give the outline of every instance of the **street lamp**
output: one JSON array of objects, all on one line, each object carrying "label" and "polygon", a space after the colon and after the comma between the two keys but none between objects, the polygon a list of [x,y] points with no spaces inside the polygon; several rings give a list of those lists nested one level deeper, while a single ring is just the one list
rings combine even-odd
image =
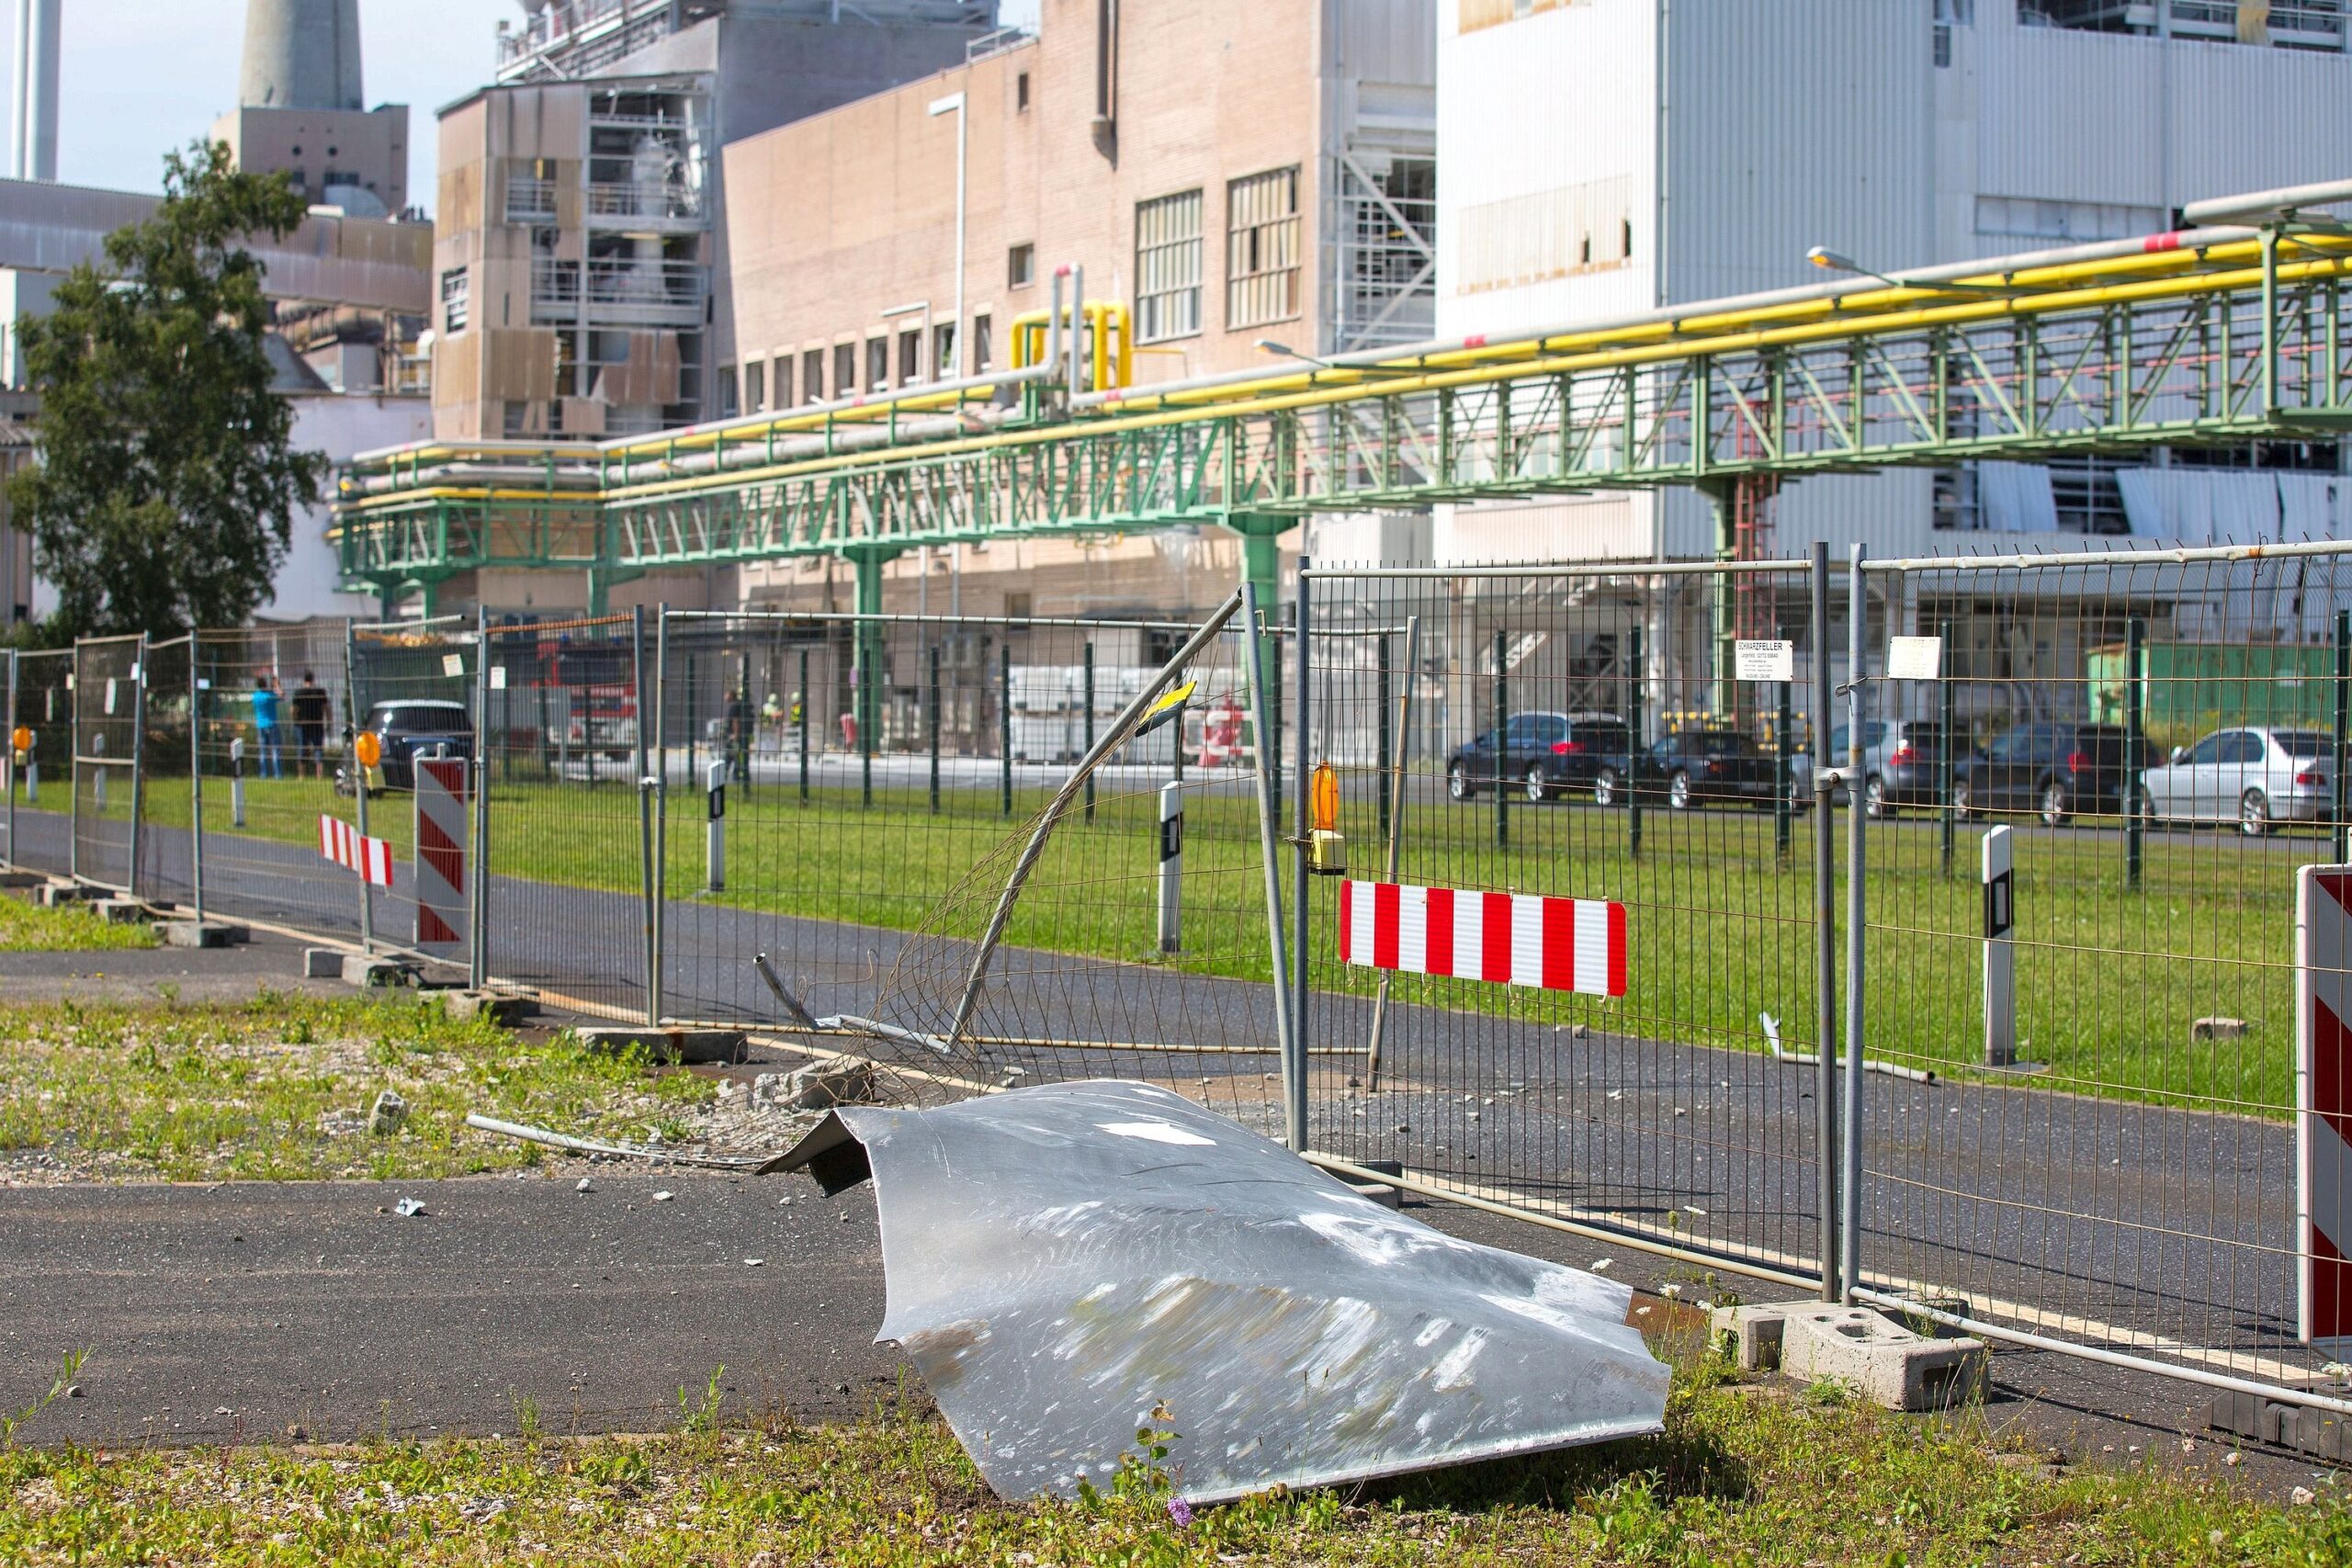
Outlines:
[{"label": "street lamp", "polygon": [[[955,312],[953,379],[963,379],[967,351],[965,312],[967,164],[967,158],[968,122],[966,92],[959,91],[931,101],[926,111],[932,118],[952,111],[956,116],[956,224],[954,307]],[[936,365],[934,348],[928,350]]]},{"label": "street lamp", "polygon": [[1340,368],[1322,358],[1295,349],[1288,345],[1271,339],[1259,339],[1254,345],[1259,351],[1275,356],[1294,358],[1325,369],[1336,369]]},{"label": "street lamp", "polygon": [[1943,280],[1928,280],[1891,276],[1866,266],[1826,246],[1815,245],[1807,252],[1806,258],[1813,265],[1828,271],[1850,273],[1870,278],[1898,289],[1911,289],[2007,298],[2015,296],[2018,290],[2002,286],[1975,284]]}]

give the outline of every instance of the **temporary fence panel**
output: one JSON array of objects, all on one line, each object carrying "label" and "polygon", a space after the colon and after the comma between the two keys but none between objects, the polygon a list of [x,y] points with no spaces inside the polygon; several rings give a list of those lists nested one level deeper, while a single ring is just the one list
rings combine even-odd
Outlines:
[{"label": "temporary fence panel", "polygon": [[84,640],[75,646],[74,665],[73,875],[91,886],[130,895],[136,892],[140,771],[144,699],[144,637],[134,635]]},{"label": "temporary fence panel", "polygon": [[1864,1287],[1966,1306],[1977,1319],[2196,1372],[2275,1381],[2310,1375],[2327,1359],[2299,1337],[2295,1100],[2297,868],[2342,861],[2347,609],[2352,611],[2352,549],[2288,547],[2253,552],[1897,562],[1864,570],[1861,778],[1866,809],[1863,1060],[1905,1075],[1870,1074],[1855,1166]]},{"label": "temporary fence panel", "polygon": [[[1822,628],[1813,571],[1785,563],[1702,570],[1617,565],[1423,572],[1315,564],[1305,576],[1304,743],[1287,761],[1284,874],[1303,972],[1291,1006],[1311,1046],[1308,1146],[1347,1164],[1701,1258],[1726,1259],[1799,1282],[1817,1274],[1824,1242],[1817,880],[1805,723],[1817,707],[1813,648]],[[1783,644],[1776,680],[1731,680],[1735,624]]]},{"label": "temporary fence panel", "polygon": [[639,784],[640,723],[654,617],[622,615],[490,626],[487,670],[475,699],[482,704],[487,842],[476,846],[474,867],[483,908],[483,961],[492,977],[531,986],[632,1021],[645,1016],[649,929],[645,869],[653,803]]},{"label": "temporary fence panel", "polygon": [[194,759],[191,738],[194,638],[186,635],[148,644],[143,668],[144,716],[141,768],[138,884],[141,897],[157,906],[193,906],[198,889],[198,869],[191,818]]},{"label": "temporary fence panel", "polygon": [[[346,622],[339,620],[198,633],[194,643],[196,760],[200,784],[204,893],[207,911],[232,918],[278,922],[343,937],[359,929],[358,890],[352,873],[319,854],[318,821],[323,816],[351,819],[354,803],[341,784],[353,715],[345,664]],[[192,803],[184,799],[166,807],[152,790],[153,832],[166,839],[191,821]]]},{"label": "temporary fence panel", "polygon": [[30,743],[23,766],[12,770],[10,786],[11,823],[9,858],[14,865],[62,877],[71,870],[74,726],[72,682],[74,653],[69,649],[19,652],[15,658],[12,728],[28,731]]},{"label": "temporary fence panel", "polygon": [[[423,760],[441,757],[470,765],[476,744],[481,660],[478,629],[468,620],[446,616],[435,620],[352,626],[346,655],[356,730],[374,736],[379,761],[367,770],[354,754],[344,769],[354,791],[334,814],[350,822],[361,837],[385,840],[390,846],[391,877],[387,886],[346,874],[350,896],[367,900],[362,939],[376,948],[416,953],[419,910],[415,865],[417,769]],[[364,773],[366,789],[356,787]]]}]

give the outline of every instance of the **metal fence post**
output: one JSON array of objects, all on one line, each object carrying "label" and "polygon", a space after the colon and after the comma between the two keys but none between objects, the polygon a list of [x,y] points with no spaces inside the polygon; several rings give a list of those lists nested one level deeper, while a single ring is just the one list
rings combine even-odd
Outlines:
[{"label": "metal fence post", "polygon": [[[1391,751],[1391,701],[1390,636],[1384,628],[1375,638],[1376,672],[1375,692],[1376,715],[1374,770],[1386,766]],[[1388,788],[1375,787],[1376,831],[1383,843],[1388,840],[1391,803]]]},{"label": "metal fence post", "polygon": [[1792,838],[1793,799],[1792,744],[1793,740],[1792,679],[1777,682],[1779,688],[1775,727],[1776,741],[1775,768],[1775,863],[1786,867],[1791,855]]},{"label": "metal fence post", "polygon": [[641,926],[640,959],[645,967],[645,1009],[648,1026],[659,1026],[659,1000],[654,836],[652,791],[655,784],[649,771],[645,715],[648,706],[645,676],[643,605],[632,607],[632,682],[637,694],[639,722],[636,728],[635,760],[637,764],[639,826]]},{"label": "metal fence post", "polygon": [[6,784],[6,853],[0,853],[0,866],[14,867],[17,859],[17,777],[23,760],[17,746],[16,732],[18,728],[18,654],[14,649],[6,650],[7,685],[6,694],[6,756],[5,771],[0,771],[0,782]]},{"label": "metal fence post", "polygon": [[1508,731],[1510,714],[1505,660],[1508,649],[1508,632],[1498,628],[1495,635],[1494,740],[1495,762],[1492,781],[1495,799],[1495,843],[1498,850],[1509,848]]},{"label": "metal fence post", "polygon": [[1311,938],[1308,856],[1311,751],[1310,561],[1301,554],[1294,608],[1296,637],[1296,698],[1293,856],[1295,889],[1293,953],[1294,960],[1291,1055],[1293,1066],[1284,1081],[1286,1134],[1290,1148],[1301,1152],[1306,1147],[1310,942]]},{"label": "metal fence post", "polygon": [[1836,856],[1834,812],[1835,786],[1826,745],[1826,725],[1833,681],[1829,642],[1829,570],[1826,542],[1815,542],[1811,569],[1814,728],[1817,762],[1815,771],[1815,901],[1816,1011],[1815,1117],[1819,1259],[1822,1300],[1838,1301],[1838,1083],[1836,1066],[1838,964],[1835,893]]},{"label": "metal fence post", "polygon": [[2127,618],[2125,728],[2121,805],[2124,815],[2124,842],[2127,887],[2137,890],[2142,883],[2145,821],[2141,807],[2145,761],[2142,738],[2143,662],[2145,659],[2144,622],[2137,615]]},{"label": "metal fence post", "polygon": [[[1091,753],[1095,739],[1095,700],[1096,680],[1094,642],[1090,638],[1083,644],[1082,674],[1083,736],[1086,753]],[[1084,786],[1084,820],[1091,823],[1094,817],[1096,799],[1096,778],[1094,771],[1089,771]]]},{"label": "metal fence post", "polygon": [[67,676],[67,704],[69,710],[69,750],[65,781],[69,791],[69,811],[68,876],[78,884],[83,811],[80,781],[81,760],[85,752],[82,713],[83,694],[80,689],[81,639],[76,639],[70,659]]},{"label": "metal fence post", "polygon": [[1645,630],[1637,622],[1629,632],[1628,749],[1623,786],[1627,811],[1627,842],[1629,857],[1638,860],[1642,852],[1643,817],[1638,772],[1640,760],[1645,750]]},{"label": "metal fence post", "polygon": [[2344,864],[2352,847],[2352,823],[2347,823],[2347,800],[2352,798],[2346,781],[2347,730],[2352,730],[2352,610],[2339,609],[2334,625],[2334,686],[2332,764],[2330,777],[2333,833],[2333,863]]},{"label": "metal fence post", "polygon": [[[366,713],[367,705],[360,700],[356,679],[356,637],[353,623],[346,617],[344,626],[344,648],[347,718],[355,741],[358,718]],[[346,744],[346,752],[354,776],[355,820],[361,840],[368,838],[369,768],[358,761],[356,745]],[[364,953],[373,952],[372,890],[364,872],[357,877],[360,908],[361,946]]]},{"label": "metal fence post", "polygon": [[1952,876],[1956,834],[1956,816],[1953,799],[1956,778],[1958,750],[1953,671],[1953,623],[1947,619],[1939,624],[1939,636],[1944,653],[1944,678],[1939,682],[1941,750],[1939,793],[1939,848],[1941,874],[1948,880]]},{"label": "metal fence post", "polygon": [[[1849,600],[1848,708],[1849,829],[1844,1131],[1841,1168],[1840,1297],[1850,1304],[1860,1276],[1861,1182],[1865,1044],[1864,970],[1867,910],[1866,850],[1869,816],[1862,795],[1868,688],[1866,684],[1868,586],[1864,570],[1865,547],[1857,542],[1851,547],[1849,579]],[[1826,1058],[1830,1049],[1825,1040],[1821,1054]]]},{"label": "metal fence post", "polygon": [[801,800],[806,803],[810,796],[808,731],[808,711],[812,700],[809,692],[809,651],[804,647],[798,654],[798,688],[796,701],[797,717],[798,788]]},{"label": "metal fence post", "polygon": [[933,640],[928,648],[928,687],[929,810],[935,815],[941,810],[941,763],[942,648]]},{"label": "metal fence post", "polygon": [[873,804],[873,763],[876,749],[876,703],[875,699],[877,671],[870,666],[879,659],[879,635],[868,621],[862,618],[854,624],[857,658],[853,708],[861,770],[861,807],[870,808]]},{"label": "metal fence post", "polygon": [[191,765],[190,880],[193,917],[200,928],[205,919],[203,864],[204,847],[201,728],[202,696],[207,683],[201,674],[199,657],[201,647],[198,633],[190,631],[188,682],[189,757]]},{"label": "metal fence post", "polygon": [[[657,606],[654,675],[655,722],[651,750],[652,808],[653,812],[650,919],[650,959],[647,987],[649,1023],[659,1027],[664,1014],[667,919],[667,785],[666,707],[670,611],[666,603]],[[646,761],[640,724],[640,763]]]},{"label": "metal fence post", "polygon": [[1009,818],[1013,812],[1013,784],[1011,655],[1008,626],[1006,636],[1000,640],[999,671],[1001,777],[1001,812]]},{"label": "metal fence post", "polygon": [[489,817],[488,801],[490,782],[489,750],[492,644],[486,607],[477,606],[476,720],[474,739],[471,854],[468,857],[468,887],[469,922],[469,986],[478,992],[486,987],[488,978],[487,944],[488,928]]},{"label": "metal fence post", "polygon": [[1260,852],[1272,971],[1272,988],[1285,1107],[1285,1136],[1295,1153],[1303,1149],[1304,1130],[1290,1125],[1291,1079],[1303,1077],[1304,1055],[1294,1048],[1295,1034],[1289,1002],[1289,968],[1281,896],[1278,850],[1278,808],[1273,791],[1273,759],[1265,739],[1272,724],[1272,692],[1265,654],[1269,642],[1261,622],[1255,582],[1245,577],[1241,588],[1245,666],[1252,721],[1258,742],[1251,748],[1260,832]]},{"label": "metal fence post", "polygon": [[151,646],[146,632],[140,633],[132,672],[132,698],[131,774],[130,789],[129,862],[125,879],[130,898],[139,898],[143,842],[144,763],[146,750],[146,694],[150,679]]}]

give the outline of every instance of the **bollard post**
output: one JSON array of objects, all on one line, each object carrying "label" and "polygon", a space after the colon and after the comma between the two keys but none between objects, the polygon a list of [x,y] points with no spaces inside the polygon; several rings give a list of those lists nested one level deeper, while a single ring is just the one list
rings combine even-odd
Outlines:
[{"label": "bollard post", "polygon": [[[232,819],[233,828],[243,829],[246,827],[245,797],[243,771],[244,741],[240,738],[232,740],[230,750]],[[358,768],[354,759],[355,780],[360,788],[365,788],[365,770]]]},{"label": "bollard post", "polygon": [[1175,780],[1163,784],[1159,793],[1159,834],[1158,925],[1159,951],[1163,953],[1181,953],[1181,895],[1183,819],[1182,784]]},{"label": "bollard post", "polygon": [[1988,1068],[2013,1068],[2018,1065],[2015,1007],[2014,890],[2011,828],[1996,825],[1982,838],[1984,1062]]},{"label": "bollard post", "polygon": [[707,818],[707,889],[711,892],[723,891],[725,884],[725,795],[729,774],[729,763],[720,759],[710,763],[706,767]]}]

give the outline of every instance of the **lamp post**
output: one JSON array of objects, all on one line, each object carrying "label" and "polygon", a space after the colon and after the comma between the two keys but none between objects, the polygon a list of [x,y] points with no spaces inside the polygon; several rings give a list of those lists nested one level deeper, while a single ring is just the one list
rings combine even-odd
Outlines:
[{"label": "lamp post", "polygon": [[967,165],[967,161],[968,121],[966,93],[959,91],[931,101],[927,112],[933,118],[951,111],[956,115],[955,287],[955,318],[954,359],[950,379],[962,379],[967,355],[965,313]]}]

